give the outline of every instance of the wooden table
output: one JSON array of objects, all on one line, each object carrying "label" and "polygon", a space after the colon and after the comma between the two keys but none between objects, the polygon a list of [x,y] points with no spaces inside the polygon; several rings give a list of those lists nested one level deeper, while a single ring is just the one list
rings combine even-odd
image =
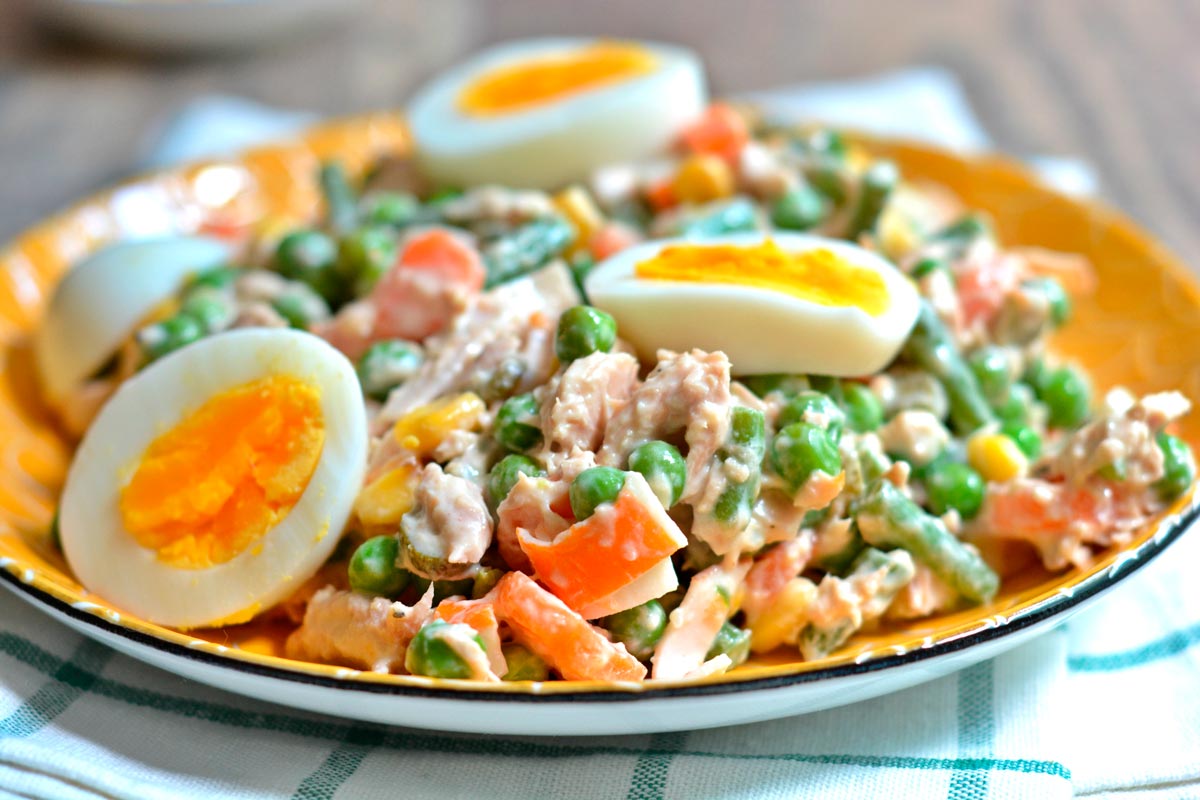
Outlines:
[{"label": "wooden table", "polygon": [[678,40],[704,53],[716,92],[733,92],[803,81],[850,77],[910,64],[939,64],[956,71],[999,148],[1017,154],[1078,154],[1099,165],[1106,197],[1158,234],[1195,265],[1200,259],[1200,0],[1036,0],[779,2],[764,0],[589,0],[578,2],[535,0],[379,0],[372,13],[325,35],[247,55],[204,59],[152,60],[59,40],[41,32],[18,3],[0,1],[0,240],[80,195],[115,180],[136,164],[155,125],[191,98],[211,92],[234,93],[277,105],[334,114],[398,105],[419,82],[477,47],[494,40],[532,35],[588,33]]}]

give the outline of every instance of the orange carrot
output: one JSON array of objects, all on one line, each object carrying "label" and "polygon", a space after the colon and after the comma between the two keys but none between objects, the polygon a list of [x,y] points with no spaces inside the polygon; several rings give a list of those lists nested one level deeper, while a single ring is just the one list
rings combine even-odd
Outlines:
[{"label": "orange carrot", "polygon": [[494,604],[498,617],[509,626],[515,639],[529,648],[567,680],[626,681],[639,681],[645,678],[646,668],[621,646],[613,643],[598,629],[591,625],[552,594],[520,572],[508,572],[489,594]]},{"label": "orange carrot", "polygon": [[589,249],[595,261],[600,262],[638,242],[638,233],[628,226],[618,222],[610,222],[601,227],[592,237],[589,243]]},{"label": "orange carrot", "polygon": [[406,268],[434,272],[450,283],[459,284],[472,291],[477,291],[482,288],[486,275],[485,267],[478,252],[446,229],[434,228],[409,239],[400,257],[400,264]]},{"label": "orange carrot", "polygon": [[706,110],[703,116],[684,130],[680,137],[680,141],[685,149],[696,154],[712,154],[731,162],[736,160],[749,139],[749,128],[742,116],[730,106],[720,103],[714,103]]},{"label": "orange carrot", "polygon": [[671,178],[667,178],[650,184],[644,190],[647,201],[656,212],[662,212],[678,204],[678,199],[675,194]]}]

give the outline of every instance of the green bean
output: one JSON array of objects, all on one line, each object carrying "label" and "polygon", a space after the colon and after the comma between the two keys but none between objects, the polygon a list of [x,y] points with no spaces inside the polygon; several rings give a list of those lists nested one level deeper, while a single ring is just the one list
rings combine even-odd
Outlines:
[{"label": "green bean", "polygon": [[576,235],[574,227],[560,216],[549,216],[528,222],[510,233],[495,240],[484,249],[483,257],[487,273],[485,288],[490,288],[516,279],[536,271],[566,250],[574,241]]},{"label": "green bean", "polygon": [[337,162],[329,162],[322,165],[319,174],[319,182],[326,204],[327,216],[331,230],[339,234],[349,233],[356,225],[358,220],[357,203],[355,195],[343,166]]},{"label": "green bean", "polygon": [[993,421],[994,416],[983,395],[976,377],[964,360],[949,333],[927,300],[922,300],[916,324],[905,346],[905,353],[914,361],[939,379],[946,391],[950,409],[950,420],[957,433],[964,436]]},{"label": "green bean", "polygon": [[488,498],[493,510],[506,498],[518,481],[521,475],[527,475],[533,477],[544,477],[546,473],[541,464],[528,456],[516,454],[510,454],[499,461],[492,469],[489,474],[486,486]]},{"label": "green bean", "polygon": [[1164,463],[1164,473],[1162,478],[1154,484],[1155,488],[1163,500],[1172,501],[1187,491],[1195,479],[1196,467],[1193,455],[1187,443],[1181,439],[1160,431],[1156,437],[1156,442],[1163,455]]},{"label": "green bean", "polygon": [[398,565],[399,551],[399,544],[395,535],[384,535],[369,539],[357,547],[348,566],[348,575],[350,587],[354,590],[365,594],[392,597],[399,595],[408,585],[411,575]]},{"label": "green bean", "polygon": [[405,666],[410,674],[447,679],[464,679],[472,677],[472,670],[469,664],[457,650],[445,640],[448,635],[461,635],[478,646],[481,651],[487,653],[482,638],[469,626],[459,623],[448,623],[440,619],[426,623],[416,634],[406,651]]},{"label": "green bean", "polygon": [[857,201],[845,238],[854,241],[864,234],[874,232],[878,220],[899,180],[899,173],[894,163],[882,159],[870,165],[861,177]]},{"label": "green bean", "polygon": [[994,405],[1001,403],[1008,397],[1012,384],[1012,377],[1009,366],[1009,361],[1004,349],[992,346],[986,346],[973,351],[967,360],[982,392],[989,402]]},{"label": "green bean", "polygon": [[810,389],[807,376],[781,373],[748,376],[744,376],[739,379],[752,393],[761,398],[766,398],[768,394],[777,393],[786,398]]},{"label": "green bean", "polygon": [[[857,558],[867,546],[854,524],[823,529],[818,538],[818,546],[814,553],[813,564],[819,568],[834,575],[842,575],[846,573]],[[835,539],[832,534],[836,530],[841,534]]]},{"label": "green bean", "polygon": [[413,376],[424,361],[423,351],[418,344],[401,339],[391,339],[377,342],[371,345],[359,360],[356,369],[364,394],[373,399],[384,401],[390,392]]},{"label": "green bean", "polygon": [[369,224],[385,225],[399,229],[419,221],[422,211],[420,201],[413,194],[397,192],[381,192],[364,199],[364,218]]},{"label": "green bean", "polygon": [[727,486],[719,496],[714,506],[713,517],[723,525],[744,529],[749,523],[753,505],[758,496],[761,480],[761,466],[766,450],[765,420],[762,412],[742,406],[735,406],[731,412],[730,433],[726,444],[716,455],[724,462],[734,462],[740,466],[744,477],[739,479],[733,477],[727,472]]},{"label": "green bean", "polygon": [[836,444],[826,431],[810,422],[796,422],[785,427],[777,433],[771,445],[771,457],[774,468],[792,492],[798,492],[817,471],[833,477],[842,471],[842,460]]},{"label": "green bean", "polygon": [[609,631],[615,641],[624,644],[629,653],[642,662],[650,659],[658,642],[666,630],[669,616],[659,600],[651,600],[645,603],[610,616],[598,621],[599,625]]},{"label": "green bean", "polygon": [[813,390],[799,392],[788,399],[781,409],[776,419],[776,428],[782,429],[796,423],[807,422],[823,429],[827,432],[834,443],[840,440],[846,418],[845,412],[827,394]]},{"label": "green bean", "polygon": [[588,252],[580,252],[569,262],[569,266],[574,284],[585,304],[589,302],[585,286],[588,275],[594,270],[597,265],[593,257]]},{"label": "green bean", "polygon": [[561,316],[557,325],[555,342],[557,358],[564,364],[589,355],[595,352],[609,352],[615,344],[617,336],[616,321],[608,313],[587,305],[579,305],[568,309]]},{"label": "green bean", "polygon": [[[902,551],[884,552],[868,547],[858,555],[844,581],[852,585],[868,588],[872,593],[864,599],[858,618],[844,616],[832,619],[821,625],[810,624],[801,633],[799,647],[804,658],[809,661],[825,657],[843,645],[864,622],[877,618],[882,615],[900,590],[911,581],[915,573],[911,557]],[[825,580],[840,580],[834,577]]]},{"label": "green bean", "polygon": [[550,670],[545,661],[524,646],[514,642],[503,643],[501,648],[507,667],[505,674],[501,676],[503,681],[546,681],[550,676]]},{"label": "green bean", "polygon": [[571,483],[568,494],[571,507],[576,520],[588,519],[600,505],[615,502],[625,484],[625,473],[612,467],[598,466],[589,468],[580,473]]},{"label": "green bean", "polygon": [[987,602],[996,594],[1000,579],[977,553],[959,542],[938,518],[928,514],[887,480],[878,480],[859,503],[856,520],[861,534],[867,543],[879,549],[904,549],[967,600],[977,603]]},{"label": "green bean", "polygon": [[496,413],[496,422],[492,435],[499,443],[516,453],[528,452],[542,444],[542,432],[539,415],[541,409],[535,396],[531,393],[508,398]]},{"label": "green bean", "polygon": [[991,228],[987,221],[982,216],[975,214],[968,214],[928,236],[930,242],[941,242],[953,244],[963,247],[980,238],[992,238]]},{"label": "green bean", "polygon": [[686,221],[678,232],[683,238],[702,239],[734,233],[756,231],[759,227],[756,205],[746,197],[737,197],[718,205],[706,207],[705,212]]},{"label": "green bean", "polygon": [[677,503],[682,495],[686,481],[686,463],[678,449],[668,443],[655,440],[640,445],[630,454],[628,463],[629,469],[642,474],[653,491],[665,508],[670,508]]},{"label": "green bean", "polygon": [[949,265],[944,259],[932,257],[926,257],[917,261],[912,268],[910,272],[911,277],[915,280],[919,280],[939,270],[949,272]]},{"label": "green bean", "polygon": [[780,229],[804,231],[813,228],[824,220],[828,213],[828,205],[826,199],[811,186],[804,184],[788,191],[773,202],[770,209],[772,225]]},{"label": "green bean", "polygon": [[707,660],[723,654],[729,657],[734,667],[744,663],[749,656],[750,651],[751,635],[750,631],[739,628],[727,620],[720,629],[705,658]]},{"label": "green bean", "polygon": [[842,404],[848,425],[853,430],[860,433],[875,431],[883,424],[884,412],[882,403],[872,390],[867,385],[847,380],[843,385],[844,400]]}]

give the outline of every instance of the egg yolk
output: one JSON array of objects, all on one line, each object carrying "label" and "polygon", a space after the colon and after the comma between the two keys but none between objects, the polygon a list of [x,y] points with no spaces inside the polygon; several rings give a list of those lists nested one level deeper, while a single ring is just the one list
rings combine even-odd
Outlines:
[{"label": "egg yolk", "polygon": [[176,568],[197,569],[225,563],[249,547],[290,512],[303,493],[317,465],[326,434],[317,388],[293,377],[273,375],[215,395],[171,429],[155,439],[145,451],[130,482],[120,492],[119,507],[124,527],[141,546],[157,551],[158,559]]},{"label": "egg yolk", "polygon": [[796,253],[786,252],[771,240],[755,245],[716,245],[690,244],[666,246],[654,257],[636,264],[634,273],[640,278],[669,281],[748,286],[785,293],[820,305],[839,307],[855,306],[875,317],[887,311],[890,300],[884,280],[876,271],[850,263],[825,247]]},{"label": "egg yolk", "polygon": [[572,94],[625,80],[651,72],[656,64],[656,59],[650,52],[637,45],[608,42],[595,44],[569,53],[523,60],[488,71],[469,84],[458,96],[460,111],[477,116],[496,116],[550,103]]}]

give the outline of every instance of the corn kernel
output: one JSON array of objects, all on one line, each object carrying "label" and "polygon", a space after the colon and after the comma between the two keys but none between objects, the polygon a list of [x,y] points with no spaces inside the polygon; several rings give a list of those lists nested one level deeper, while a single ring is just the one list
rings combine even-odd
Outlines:
[{"label": "corn kernel", "polygon": [[477,395],[467,392],[451,397],[443,398],[415,409],[395,423],[393,434],[399,446],[421,455],[430,454],[448,434],[457,430],[469,430],[476,426],[485,409],[485,404]]},{"label": "corn kernel", "polygon": [[807,620],[808,611],[817,594],[817,586],[812,582],[803,578],[794,578],[786,584],[773,604],[748,626],[751,632],[751,650],[756,653],[770,652],[785,643],[794,643]]},{"label": "corn kernel", "polygon": [[679,201],[690,203],[705,203],[732,195],[734,188],[734,177],[730,167],[722,158],[711,155],[701,155],[687,158],[680,166],[671,183],[673,193]]},{"label": "corn kernel", "polygon": [[897,261],[917,247],[920,243],[918,231],[909,214],[902,210],[901,204],[893,202],[886,206],[879,219],[877,233],[879,244],[884,254],[893,261]]},{"label": "corn kernel", "polygon": [[568,187],[554,196],[553,202],[558,211],[569,221],[576,230],[577,235],[574,243],[568,252],[569,256],[587,246],[595,232],[601,228],[605,222],[605,218],[588,193],[583,187],[576,185]]},{"label": "corn kernel", "polygon": [[416,479],[416,467],[411,464],[405,464],[383,474],[361,490],[354,503],[354,511],[361,524],[368,530],[379,528],[395,528],[402,516],[413,508]]},{"label": "corn kernel", "polygon": [[967,458],[969,465],[981,474],[986,481],[999,482],[1007,481],[1026,475],[1028,468],[1028,459],[1013,440],[1001,434],[991,433],[981,433],[970,437],[967,446]]}]

